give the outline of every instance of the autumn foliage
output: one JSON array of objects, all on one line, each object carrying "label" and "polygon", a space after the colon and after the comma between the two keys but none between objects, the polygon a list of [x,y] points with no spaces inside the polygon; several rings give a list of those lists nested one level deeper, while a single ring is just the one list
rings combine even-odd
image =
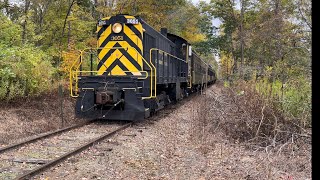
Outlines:
[{"label": "autumn foliage", "polygon": [[[271,0],[257,1],[245,0],[241,1],[213,0],[209,2],[201,1],[197,4],[184,0],[98,0],[94,1],[88,0],[69,1],[65,0],[50,1],[40,0],[25,0],[15,4],[10,1],[0,1],[0,90],[0,99],[12,99],[41,93],[52,89],[55,83],[66,78],[72,63],[78,59],[79,50],[90,47],[96,47],[96,24],[99,18],[120,14],[127,14],[139,16],[158,31],[163,27],[167,28],[169,32],[182,37],[189,41],[200,56],[214,67],[218,73],[218,77],[226,81],[226,85],[231,86],[239,79],[256,83],[258,93],[271,100],[279,102],[277,107],[293,118],[305,119],[306,123],[310,122],[311,102],[311,2],[306,0],[295,0],[291,1],[279,0]],[[213,25],[212,20],[220,20],[220,26]]]}]

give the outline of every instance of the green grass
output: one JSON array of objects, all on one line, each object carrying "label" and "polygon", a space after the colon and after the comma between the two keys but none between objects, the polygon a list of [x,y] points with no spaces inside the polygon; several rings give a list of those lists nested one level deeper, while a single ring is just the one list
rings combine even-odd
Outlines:
[{"label": "green grass", "polygon": [[267,78],[256,81],[255,87],[258,92],[266,99],[271,100],[277,108],[279,108],[284,113],[286,117],[298,119],[303,122],[303,126],[311,125],[311,85],[308,80],[303,77],[299,77],[299,78],[288,81],[283,85],[282,85],[281,81],[277,80],[273,82],[269,82]]}]

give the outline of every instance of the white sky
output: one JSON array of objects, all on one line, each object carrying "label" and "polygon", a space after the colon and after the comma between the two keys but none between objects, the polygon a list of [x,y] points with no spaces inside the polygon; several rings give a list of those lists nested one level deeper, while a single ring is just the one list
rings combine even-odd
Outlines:
[{"label": "white sky", "polygon": [[209,0],[190,0],[195,4],[196,4],[200,1],[204,1],[208,3],[211,1]]},{"label": "white sky", "polygon": [[[212,25],[218,27],[219,27],[222,22],[218,19],[217,18],[213,18],[212,21]],[[208,3],[211,1],[209,0],[191,0],[194,5],[197,5],[200,1],[204,1]],[[218,63],[218,65],[220,61],[220,57],[215,55],[214,55],[216,60]]]},{"label": "white sky", "polygon": [[[217,27],[219,27],[221,23],[222,22],[218,19],[214,18],[212,20],[212,24]],[[194,5],[197,5],[200,1],[204,1],[208,3],[211,1],[209,0],[191,0]]]},{"label": "white sky", "polygon": [[[221,23],[222,22],[218,19],[214,18],[212,20],[213,25],[217,27],[219,27]],[[211,1],[209,0],[191,0],[191,2],[195,5],[197,5],[200,1],[204,1],[208,3]],[[240,0],[235,0],[236,5],[235,6],[236,9],[240,10]]]}]

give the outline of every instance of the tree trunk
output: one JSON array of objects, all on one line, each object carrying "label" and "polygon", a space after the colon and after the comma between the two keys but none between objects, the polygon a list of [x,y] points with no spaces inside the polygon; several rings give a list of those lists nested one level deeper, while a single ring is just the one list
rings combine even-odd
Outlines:
[{"label": "tree trunk", "polygon": [[234,63],[231,67],[230,71],[230,75],[232,70],[232,73],[236,73],[238,70],[238,66],[237,59],[234,52],[234,46],[233,48],[234,45],[232,40],[233,38],[232,34],[230,34],[231,40],[231,51],[232,57],[234,61]]},{"label": "tree trunk", "polygon": [[24,44],[26,41],[26,29],[28,16],[28,12],[30,5],[30,0],[25,0],[24,15],[25,17],[23,18],[25,18],[23,23],[22,26],[23,31],[22,32],[22,43]]},{"label": "tree trunk", "polygon": [[[67,20],[68,17],[71,11],[72,7],[76,1],[77,0],[72,0],[71,4],[69,6],[68,11],[64,20],[64,22],[63,26],[60,40],[59,45],[60,49],[61,48],[63,36],[64,36],[65,28]],[[61,52],[61,49],[60,50]]]},{"label": "tree trunk", "polygon": [[276,61],[280,60],[282,56],[282,50],[281,39],[282,23],[282,17],[280,5],[280,0],[275,0],[275,19],[276,41]]},{"label": "tree trunk", "polygon": [[244,39],[243,24],[245,3],[245,0],[241,0],[240,3],[241,1],[241,10],[240,19],[241,17],[240,24],[240,39],[241,43],[240,41],[241,49],[241,56],[240,69],[239,67],[240,72],[240,76],[241,78],[243,74],[243,70],[244,56]]},{"label": "tree trunk", "polygon": [[94,0],[94,3],[92,9],[92,17],[95,17],[93,18],[97,20],[99,17],[99,15],[96,9],[97,8],[99,4],[98,5],[98,0]]},{"label": "tree trunk", "polygon": [[[71,23],[69,19],[68,21],[68,32],[67,43],[68,41],[67,47],[69,51],[71,48],[70,42],[71,34]],[[68,0],[68,3],[70,7],[70,2],[71,4],[70,0]]]},{"label": "tree trunk", "polygon": [[71,48],[71,43],[70,45],[71,41],[70,43],[71,37],[71,23],[72,22],[68,21],[68,50],[72,49]]},{"label": "tree trunk", "polygon": [[7,16],[9,13],[9,0],[4,0],[3,5],[3,7],[0,7],[1,9],[4,8],[6,12]]},{"label": "tree trunk", "polygon": [[229,58],[227,58],[226,61],[227,61],[226,68],[226,75],[228,81],[229,79],[229,75],[228,71],[229,67],[228,68],[229,64]]}]

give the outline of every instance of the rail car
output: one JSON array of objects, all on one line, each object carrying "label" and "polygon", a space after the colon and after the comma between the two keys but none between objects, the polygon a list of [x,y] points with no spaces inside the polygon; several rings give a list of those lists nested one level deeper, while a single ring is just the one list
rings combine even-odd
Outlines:
[{"label": "rail car", "polygon": [[171,102],[180,100],[192,92],[197,90],[206,83],[211,84],[215,82],[216,78],[216,74],[212,67],[206,64],[192,49],[191,45],[184,39],[176,35],[168,33],[166,29],[162,28],[160,32],[157,31],[145,22],[142,18],[123,14],[119,15],[103,18],[98,21],[97,26],[97,48],[88,48],[81,51],[78,59],[74,61],[70,70],[70,90],[71,96],[77,98],[76,103],[75,112],[77,117],[116,120],[122,120],[137,121],[148,117]]}]

